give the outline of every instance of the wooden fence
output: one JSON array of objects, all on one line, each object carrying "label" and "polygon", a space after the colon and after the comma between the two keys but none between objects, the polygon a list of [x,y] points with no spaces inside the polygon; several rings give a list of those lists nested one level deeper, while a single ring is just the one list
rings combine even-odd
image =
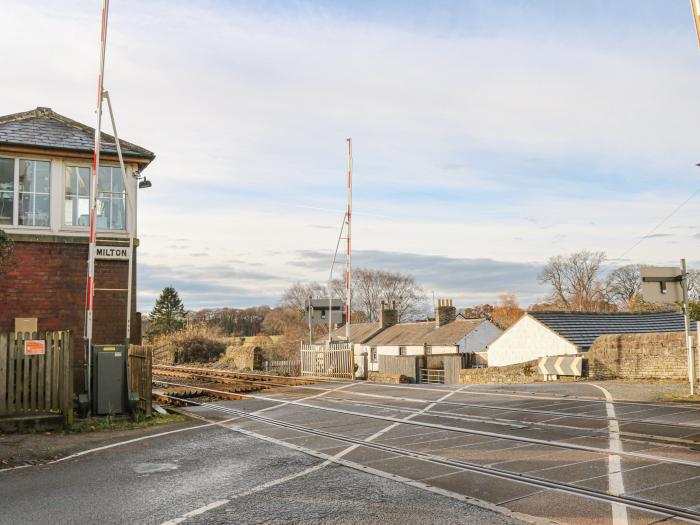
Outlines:
[{"label": "wooden fence", "polygon": [[148,346],[143,346],[131,345],[128,351],[128,361],[127,365],[128,383],[129,392],[134,392],[138,394],[139,398],[139,408],[149,417],[152,413],[152,364],[153,356],[152,347]]},{"label": "wooden fence", "polygon": [[73,371],[72,367],[74,340],[70,332],[66,332],[0,333],[0,416],[44,414],[60,411],[64,415],[66,425],[73,423]]}]

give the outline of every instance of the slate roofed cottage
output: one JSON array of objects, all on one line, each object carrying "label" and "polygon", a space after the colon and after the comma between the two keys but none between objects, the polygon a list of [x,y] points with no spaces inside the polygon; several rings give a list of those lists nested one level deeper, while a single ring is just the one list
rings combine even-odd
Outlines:
[{"label": "slate roofed cottage", "polygon": [[[676,312],[650,312],[640,313],[622,312],[610,313],[544,311],[540,312],[528,312],[493,342],[488,345],[488,366],[502,366],[525,362],[543,357],[577,354],[588,351],[595,339],[601,335],[676,332],[684,332],[684,317]],[[692,321],[692,329],[696,330],[696,323]]]}]

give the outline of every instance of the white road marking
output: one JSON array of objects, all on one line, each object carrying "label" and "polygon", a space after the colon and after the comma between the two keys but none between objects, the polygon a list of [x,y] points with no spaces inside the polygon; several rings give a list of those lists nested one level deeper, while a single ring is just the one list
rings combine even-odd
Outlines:
[{"label": "white road marking", "polygon": [[[452,395],[469,387],[471,385],[466,385],[458,389],[450,392],[443,396],[435,402],[434,402],[417,412],[411,414],[403,418],[402,419],[407,421],[424,413],[435,407],[437,403],[446,399]],[[377,438],[397,427],[401,424],[396,422],[380,430],[371,436],[367,438],[367,441],[372,441]],[[342,457],[356,449],[362,445],[354,444],[338,454],[336,457]]]},{"label": "white road marking", "polygon": [[[0,473],[8,471],[37,466],[49,465],[69,460],[74,458],[108,449],[162,436],[209,427],[217,425],[217,423],[211,422],[205,424],[178,429],[139,437],[85,450],[51,461],[29,465],[24,465],[2,469],[0,469]],[[232,417],[221,422],[231,422],[239,417]]]},{"label": "white road marking", "polygon": [[[190,517],[195,515],[202,514],[226,504],[233,500],[253,494],[319,470],[332,463],[332,459],[338,459],[356,449],[359,445],[356,444],[346,448],[323,462],[297,473],[282,477],[256,486],[241,493],[234,495],[230,499],[220,500],[186,513],[179,517],[162,523],[161,525],[176,525],[185,521]],[[352,383],[327,390],[321,393],[302,398],[297,401],[304,401],[310,399],[317,398],[332,392],[346,388],[352,385]],[[399,424],[394,423],[376,433],[367,439],[371,441]],[[273,405],[251,413],[256,415],[285,405]],[[225,422],[231,422],[238,419],[244,419],[240,416],[226,420]],[[414,417],[419,414],[415,413],[407,418]],[[427,406],[423,411],[428,410]]]},{"label": "white road marking", "polygon": [[[623,452],[620,436],[619,424],[616,418],[612,395],[604,388],[595,384],[590,385],[602,391],[606,399],[606,412],[608,417],[609,439],[609,447],[611,451]],[[614,495],[621,495],[625,493],[624,484],[621,466],[621,460],[620,455],[608,455],[608,478],[609,492]],[[619,503],[612,503],[612,511],[613,525],[628,525],[628,520],[627,507]]]},{"label": "white road marking", "polygon": [[[510,517],[534,525],[557,525],[556,523],[545,518],[541,518],[517,512],[502,506],[429,485],[425,483],[382,471],[339,457],[344,451],[332,456],[316,450],[311,449],[252,431],[227,425],[222,422],[214,423],[231,431],[239,433],[301,452],[306,454],[324,459],[329,463],[333,463],[397,482],[423,490],[447,497]],[[201,415],[196,417],[209,421]]]},{"label": "white road marking", "polygon": [[162,523],[161,525],[176,525],[185,521],[189,518],[197,515],[202,514],[208,511],[219,507],[229,502],[231,500],[219,500],[184,514],[177,518],[172,519]]}]

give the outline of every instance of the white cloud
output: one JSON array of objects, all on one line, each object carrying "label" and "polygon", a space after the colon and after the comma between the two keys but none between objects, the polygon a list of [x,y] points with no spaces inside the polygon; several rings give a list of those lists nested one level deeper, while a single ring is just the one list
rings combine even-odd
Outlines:
[{"label": "white cloud", "polygon": [[[289,279],[325,279],[325,273],[290,265],[299,250],[333,250],[344,200],[345,137],[355,137],[355,245],[359,249],[469,259],[489,258],[507,262],[538,263],[552,255],[587,248],[619,256],[690,193],[696,159],[698,58],[687,36],[627,30],[624,38],[580,31],[574,35],[506,30],[474,34],[420,29],[416,26],[338,17],[314,6],[275,14],[215,3],[113,2],[108,41],[106,85],[111,92],[122,137],[154,150],[158,157],[146,173],[155,185],[141,195],[141,261],[146,265],[171,264],[204,269],[205,265],[256,265],[262,274],[275,275],[259,296],[274,297]],[[0,115],[44,104],[77,120],[92,124],[97,61],[98,5],[77,1],[61,4],[33,2],[1,6],[0,35],[6,79],[0,100]],[[672,238],[648,238],[628,256],[649,262],[681,257],[700,257],[688,234]],[[692,202],[667,225],[693,224],[698,203]],[[208,281],[211,277],[190,272],[187,279]],[[261,287],[260,279],[244,286]]]}]

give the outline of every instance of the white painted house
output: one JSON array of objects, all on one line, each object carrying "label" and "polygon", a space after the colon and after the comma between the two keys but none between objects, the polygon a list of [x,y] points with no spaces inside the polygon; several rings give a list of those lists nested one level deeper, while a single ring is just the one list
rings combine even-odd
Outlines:
[{"label": "white painted house", "polygon": [[407,323],[395,323],[396,317],[393,310],[383,305],[380,322],[365,330],[358,329],[358,333],[369,334],[374,327],[379,328],[375,333],[361,340],[350,340],[354,343],[355,355],[367,354],[369,371],[379,371],[379,355],[414,355],[447,354],[478,352],[485,350],[487,345],[499,336],[503,331],[486,319],[476,319],[456,320],[456,310],[448,300],[439,300],[434,321]]},{"label": "white painted house", "polygon": [[684,332],[684,317],[674,312],[664,312],[632,313],[628,312],[612,313],[570,312],[528,312],[488,346],[488,366],[502,366],[525,362],[544,357],[576,354],[587,351],[599,335],[662,332]]}]

